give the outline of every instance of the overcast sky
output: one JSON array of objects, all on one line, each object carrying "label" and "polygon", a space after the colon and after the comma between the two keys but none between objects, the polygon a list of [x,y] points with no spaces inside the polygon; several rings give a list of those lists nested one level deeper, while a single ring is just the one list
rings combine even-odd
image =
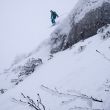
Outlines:
[{"label": "overcast sky", "polygon": [[76,2],[73,0],[0,0],[0,71],[9,66],[16,55],[21,55],[19,54],[27,53],[34,49],[38,46],[40,42],[49,37],[45,34],[47,29],[51,25],[50,20],[50,12],[49,12],[51,9],[54,10],[60,14],[63,14],[69,12],[73,7]]}]

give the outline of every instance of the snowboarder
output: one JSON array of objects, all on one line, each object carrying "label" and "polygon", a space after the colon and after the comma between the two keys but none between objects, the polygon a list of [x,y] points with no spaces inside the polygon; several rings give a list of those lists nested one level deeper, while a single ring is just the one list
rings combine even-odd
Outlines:
[{"label": "snowboarder", "polygon": [[59,17],[57,13],[54,11],[50,10],[51,14],[51,21],[54,26],[56,22],[55,21],[56,17]]}]

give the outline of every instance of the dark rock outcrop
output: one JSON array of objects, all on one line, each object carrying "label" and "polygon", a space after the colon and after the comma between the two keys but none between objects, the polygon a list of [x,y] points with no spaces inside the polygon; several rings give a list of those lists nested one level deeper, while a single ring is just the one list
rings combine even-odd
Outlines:
[{"label": "dark rock outcrop", "polygon": [[75,16],[74,14],[71,20],[71,28],[68,35],[64,34],[61,34],[60,31],[56,33],[52,33],[54,34],[54,37],[53,35],[51,39],[52,45],[53,45],[51,49],[51,53],[55,53],[59,51],[64,50],[70,47],[81,40],[83,40],[92,36],[96,34],[98,29],[107,24],[110,24],[110,3],[108,2],[104,2],[101,6],[96,8],[97,9],[93,9],[86,13],[84,17],[77,23],[75,23],[75,19],[74,21]]}]

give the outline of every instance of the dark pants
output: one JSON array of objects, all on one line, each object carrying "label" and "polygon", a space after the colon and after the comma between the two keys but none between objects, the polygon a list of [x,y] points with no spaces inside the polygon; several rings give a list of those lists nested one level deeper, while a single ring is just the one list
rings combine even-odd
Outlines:
[{"label": "dark pants", "polygon": [[55,18],[51,19],[52,24],[55,24],[55,19],[53,19]]}]

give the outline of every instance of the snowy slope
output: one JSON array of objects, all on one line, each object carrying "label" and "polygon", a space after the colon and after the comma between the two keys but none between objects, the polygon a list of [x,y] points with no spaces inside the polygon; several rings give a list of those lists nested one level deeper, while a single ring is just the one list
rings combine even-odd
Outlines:
[{"label": "snowy slope", "polygon": [[[9,68],[4,70],[4,72],[0,73],[0,81],[2,82],[6,82],[4,83],[0,83],[0,90],[2,89],[6,89],[6,91],[16,86],[14,83],[12,83],[13,78],[14,79],[18,79],[18,77],[20,73],[21,72],[23,67],[27,65],[26,64],[29,60],[35,58],[33,59],[38,59],[38,58],[42,59],[43,64],[44,64],[51,58],[50,49],[50,39],[47,39],[45,40],[35,49],[29,53],[25,55],[18,56],[13,62]],[[63,19],[66,17],[64,16],[59,18],[58,17],[57,21],[59,24],[53,27],[49,27],[51,28],[47,29],[47,33],[50,34],[54,29],[58,27],[58,26],[62,20]],[[36,69],[38,69],[37,67]]]},{"label": "snowy slope", "polygon": [[[24,99],[21,95],[21,91],[25,95],[31,97],[37,104],[37,93],[39,93],[41,97],[42,101],[46,108],[46,110],[76,110],[110,110],[110,98],[109,100],[110,94],[110,54],[110,25],[107,25],[102,28],[98,30],[96,35],[89,38],[83,41],[81,41],[64,51],[60,51],[60,52],[52,55],[50,52],[53,45],[50,38],[41,43],[39,47],[28,54],[18,57],[9,68],[4,73],[0,74],[0,81],[3,83],[0,83],[0,110],[34,110],[34,108],[28,106],[29,103],[25,103],[29,101]],[[46,31],[45,36],[52,36],[56,31],[60,31],[60,34],[68,34],[71,28],[71,19],[72,17],[70,13],[68,16],[64,15],[57,19],[57,25],[54,27],[49,27]],[[89,11],[100,6],[105,0],[98,1],[100,0],[90,0],[89,4],[84,4],[87,0],[83,0],[78,3],[76,7],[81,6],[82,2],[83,3],[82,7],[72,10],[73,13],[78,12],[76,15],[76,23],[78,19],[79,20]],[[91,6],[91,3],[96,4],[96,5]],[[39,63],[39,59],[43,61]],[[21,100],[25,102],[21,104]],[[37,60],[37,66],[35,65]],[[6,92],[3,95],[2,92]]]},{"label": "snowy slope", "polygon": [[[17,102],[15,102],[11,99],[14,98],[23,100],[21,96],[20,95],[21,92],[29,96],[35,100],[36,102],[37,98],[37,93],[39,93],[42,99],[43,104],[45,105],[46,109],[54,110],[58,109],[59,110],[75,109],[74,108],[77,110],[89,110],[109,110],[110,108],[110,98],[109,100],[110,94],[109,82],[110,72],[110,34],[107,34],[110,29],[110,25],[109,27],[103,31],[105,32],[99,32],[98,30],[98,34],[84,41],[82,41],[76,44],[70,49],[65,50],[65,51],[54,54],[54,57],[46,63],[36,71],[29,77],[27,78],[17,86],[4,94],[0,96],[0,110],[30,110],[30,109],[34,110],[26,104],[24,104]],[[70,101],[71,103],[66,102],[63,104],[60,103],[63,101],[67,101],[72,99],[72,97],[64,95],[63,96],[58,94],[57,95],[57,91],[74,95],[75,94],[86,94],[87,96],[94,97],[100,100],[102,99],[104,103],[100,103],[85,99],[81,99],[77,98],[77,100]],[[102,38],[105,34],[107,38],[103,39]],[[44,86],[48,87],[49,88],[45,88]],[[52,91],[53,89],[55,93]],[[90,108],[92,107],[93,109]]]}]

